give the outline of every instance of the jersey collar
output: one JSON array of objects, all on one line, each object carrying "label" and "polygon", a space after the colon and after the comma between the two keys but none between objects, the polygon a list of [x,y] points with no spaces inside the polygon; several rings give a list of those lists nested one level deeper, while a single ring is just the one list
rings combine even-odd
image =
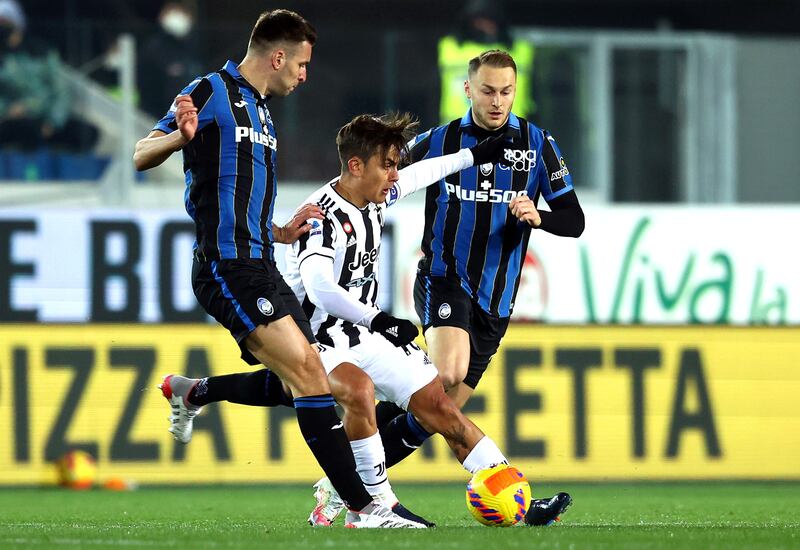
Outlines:
[{"label": "jersey collar", "polygon": [[[507,133],[514,137],[519,137],[521,134],[519,118],[512,112],[509,116],[507,123]],[[461,130],[472,134],[477,127],[473,121],[471,108],[469,109],[461,119],[460,128]]]},{"label": "jersey collar", "polygon": [[262,96],[260,92],[256,89],[242,76],[237,67],[237,64],[231,60],[227,60],[222,70],[226,72],[240,84],[250,89],[256,98],[260,98],[268,100],[270,96]]}]

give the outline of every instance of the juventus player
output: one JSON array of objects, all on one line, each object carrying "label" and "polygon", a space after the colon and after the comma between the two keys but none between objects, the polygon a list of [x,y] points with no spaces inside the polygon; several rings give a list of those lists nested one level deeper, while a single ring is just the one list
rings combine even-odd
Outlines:
[{"label": "juventus player", "polygon": [[[319,344],[321,358],[336,398],[345,409],[344,422],[356,459],[357,469],[370,493],[389,507],[396,501],[388,482],[384,452],[375,417],[375,395],[413,413],[405,418],[407,428],[420,432],[441,433],[463,466],[471,473],[506,460],[501,451],[446,396],[436,370],[423,351],[412,342],[419,332],[412,322],[392,317],[377,309],[378,260],[386,208],[416,190],[460,169],[496,160],[482,157],[484,147],[499,159],[504,138],[428,162],[417,163],[398,172],[401,154],[414,125],[409,115],[380,119],[362,114],[343,127],[336,138],[342,167],[341,175],[310,196],[307,202],[319,205],[327,213],[321,223],[312,220],[312,230],[294,243],[288,256],[287,281],[303,305]],[[318,505],[308,519],[312,524],[330,525],[340,509],[326,479],[317,484]]]}]

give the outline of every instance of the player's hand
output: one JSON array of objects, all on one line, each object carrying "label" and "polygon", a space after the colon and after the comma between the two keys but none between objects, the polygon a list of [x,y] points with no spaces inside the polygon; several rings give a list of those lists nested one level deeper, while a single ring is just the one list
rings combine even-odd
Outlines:
[{"label": "player's hand", "polygon": [[381,312],[376,315],[371,324],[370,329],[381,334],[390,342],[398,347],[410,344],[418,336],[419,332],[415,324],[408,320],[390,316],[384,312]]},{"label": "player's hand", "polygon": [[538,228],[541,224],[541,217],[532,200],[526,195],[518,196],[511,200],[509,207],[513,215],[521,221],[528,223],[531,227]]},{"label": "player's hand", "polygon": [[325,216],[323,211],[318,205],[309,203],[302,206],[297,210],[287,224],[282,227],[277,226],[273,224],[273,235],[275,242],[286,244],[292,244],[303,235],[309,232],[312,228],[311,224],[306,222],[310,219],[324,219]]},{"label": "player's hand", "polygon": [[505,148],[511,147],[511,143],[505,134],[491,137],[485,139],[476,145],[470,148],[474,161],[475,166],[489,163],[494,164],[502,161],[504,157],[504,152]]},{"label": "player's hand", "polygon": [[196,107],[193,102],[192,98],[188,95],[181,95],[176,97],[175,102],[176,109],[175,112],[175,119],[177,127],[186,143],[190,142],[194,137],[198,127],[198,112]]}]

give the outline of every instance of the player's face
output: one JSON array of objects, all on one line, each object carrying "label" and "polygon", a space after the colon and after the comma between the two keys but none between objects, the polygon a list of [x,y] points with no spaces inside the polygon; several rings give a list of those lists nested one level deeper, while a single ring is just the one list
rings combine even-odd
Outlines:
[{"label": "player's face", "polygon": [[305,41],[299,44],[286,49],[286,59],[280,70],[280,77],[278,85],[272,90],[275,95],[286,96],[293,92],[300,84],[306,81],[307,77],[307,67],[310,62],[312,53],[312,45]]},{"label": "player's face", "polygon": [[482,65],[468,81],[465,86],[466,93],[471,102],[473,119],[478,126],[487,130],[495,130],[503,126],[506,122],[512,109],[516,88],[516,75],[512,67],[499,68]]},{"label": "player's face", "polygon": [[376,154],[370,157],[365,166],[361,186],[362,198],[368,202],[375,203],[382,203],[387,200],[389,191],[399,179],[398,167],[400,158],[400,154],[395,146],[385,156],[381,154]]}]

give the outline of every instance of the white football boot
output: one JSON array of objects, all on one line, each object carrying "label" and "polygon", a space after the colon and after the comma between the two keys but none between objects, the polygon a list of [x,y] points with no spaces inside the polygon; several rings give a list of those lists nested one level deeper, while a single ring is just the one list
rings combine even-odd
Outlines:
[{"label": "white football boot", "polygon": [[346,507],[328,478],[324,477],[317,482],[314,486],[315,490],[316,506],[312,511],[308,519],[309,524],[313,526],[331,526],[340,514]]},{"label": "white football boot", "polygon": [[345,527],[350,528],[427,528],[424,524],[404,518],[395,513],[389,508],[376,502],[373,502],[359,512],[348,510],[346,516],[345,523]]},{"label": "white football boot", "polygon": [[171,414],[169,418],[170,424],[168,431],[173,434],[174,438],[181,443],[187,443],[192,439],[193,419],[202,411],[202,407],[193,405],[185,399],[191,389],[199,380],[188,378],[179,375],[171,374],[164,377],[163,382],[158,387],[171,406]]}]

